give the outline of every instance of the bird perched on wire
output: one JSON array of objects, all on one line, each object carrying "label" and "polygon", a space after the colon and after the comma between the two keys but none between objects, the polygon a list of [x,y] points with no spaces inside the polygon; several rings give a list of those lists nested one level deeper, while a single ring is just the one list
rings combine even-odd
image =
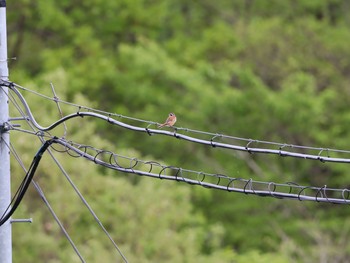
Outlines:
[{"label": "bird perched on wire", "polygon": [[161,128],[165,126],[171,127],[172,126],[176,123],[177,119],[175,114],[173,113],[169,113],[169,116],[168,117],[164,123],[159,125],[158,128]]}]

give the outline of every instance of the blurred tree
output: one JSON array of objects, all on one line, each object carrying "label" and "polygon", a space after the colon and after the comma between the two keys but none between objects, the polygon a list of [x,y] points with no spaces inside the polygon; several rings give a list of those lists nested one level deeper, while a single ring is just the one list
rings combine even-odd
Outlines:
[{"label": "blurred tree", "polygon": [[[8,4],[9,57],[18,56],[18,61],[10,64],[11,80],[51,96],[49,82],[54,84],[59,97],[112,112],[160,122],[171,112],[177,113],[179,126],[255,139],[276,141],[284,143],[344,149],[350,148],[347,138],[350,129],[349,100],[350,53],[349,2],[339,0],[311,1],[307,0],[285,1],[242,0],[238,1],[137,1],[84,1],[20,0]],[[81,171],[86,165],[64,157],[64,165],[79,183],[102,217],[119,240],[127,254],[145,262],[179,261],[198,262],[267,261],[286,262],[303,261],[307,253],[311,261],[340,261],[348,256],[345,237],[338,243],[331,243],[340,234],[350,233],[342,220],[349,213],[341,207],[257,198],[199,188],[181,187],[135,178],[126,180],[114,177],[105,169],[90,168],[83,181]],[[68,138],[102,147],[117,149],[133,156],[147,157],[182,167],[239,177],[281,182],[290,181],[318,186],[349,187],[348,167],[344,164],[331,164],[219,150],[159,136],[141,135],[109,126],[103,122],[83,120],[69,123]],[[35,193],[31,190],[27,201],[21,208],[21,214],[32,213],[37,223],[29,233],[26,226],[16,225],[14,243],[18,262],[42,259],[46,262],[75,261],[73,253],[43,210]],[[88,215],[80,213],[80,203],[72,204],[59,179],[51,175],[51,164],[43,162],[40,169],[40,183],[57,206],[65,223],[80,243],[91,261],[96,261],[96,254],[103,255],[106,262],[115,260],[114,255],[97,236]],[[39,101],[35,96],[25,94],[40,123],[49,124],[59,117],[53,103]],[[36,150],[31,139],[13,131],[13,140],[27,166]],[[13,161],[14,174],[23,174]],[[18,185],[21,177],[14,177],[14,185]],[[61,136],[64,130],[60,128],[54,132]],[[122,200],[119,207],[110,205]],[[71,109],[64,108],[64,114],[70,113]],[[123,229],[114,229],[123,223]],[[313,224],[316,217],[320,224]]]}]

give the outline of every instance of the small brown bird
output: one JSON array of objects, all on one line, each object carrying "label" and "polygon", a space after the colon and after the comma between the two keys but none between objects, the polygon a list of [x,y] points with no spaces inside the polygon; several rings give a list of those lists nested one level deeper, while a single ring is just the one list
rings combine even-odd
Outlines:
[{"label": "small brown bird", "polygon": [[176,123],[177,119],[174,113],[169,113],[169,115],[165,122],[165,123],[159,125],[158,128],[161,128],[165,126],[171,127],[172,126]]}]

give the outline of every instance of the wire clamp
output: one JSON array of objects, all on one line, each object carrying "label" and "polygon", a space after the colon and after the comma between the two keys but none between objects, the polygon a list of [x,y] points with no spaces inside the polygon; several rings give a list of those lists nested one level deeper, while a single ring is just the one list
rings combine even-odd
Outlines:
[{"label": "wire clamp", "polygon": [[279,156],[283,157],[287,156],[283,151],[284,146],[285,147],[288,147],[290,145],[284,144],[283,145],[279,147]]},{"label": "wire clamp", "polygon": [[0,86],[10,87],[14,84],[11,82],[2,80],[1,78],[0,81]]},{"label": "wire clamp", "polygon": [[210,139],[210,143],[212,147],[216,147],[216,144],[214,140],[216,138],[220,138],[223,136],[220,134],[215,134],[215,136],[214,136]]},{"label": "wire clamp", "polygon": [[329,150],[327,147],[326,149],[322,148],[318,154],[318,155],[317,159],[324,163],[327,161],[323,158],[326,158],[320,155],[323,153],[321,152],[326,151],[327,155],[327,158],[330,158],[329,151]]},{"label": "wire clamp", "polygon": [[245,148],[247,152],[248,150],[248,153],[252,154],[252,152],[250,148],[249,149],[249,145],[257,141],[255,140],[249,139],[249,141],[246,145]]}]

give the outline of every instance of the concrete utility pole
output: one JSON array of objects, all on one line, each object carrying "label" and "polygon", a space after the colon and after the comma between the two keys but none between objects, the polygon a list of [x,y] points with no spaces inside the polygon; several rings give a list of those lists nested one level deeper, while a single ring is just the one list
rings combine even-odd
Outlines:
[{"label": "concrete utility pole", "polygon": [[[7,93],[9,89],[3,85],[0,89],[0,218],[10,203],[11,199],[10,178],[10,151],[8,147],[10,140],[9,135],[9,131],[7,130],[9,118],[9,105]],[[6,81],[8,80],[9,72],[8,73],[7,41],[6,9],[6,0],[0,0],[0,76],[1,80]],[[9,220],[0,227],[0,263],[12,263],[12,244],[11,221]]]}]

